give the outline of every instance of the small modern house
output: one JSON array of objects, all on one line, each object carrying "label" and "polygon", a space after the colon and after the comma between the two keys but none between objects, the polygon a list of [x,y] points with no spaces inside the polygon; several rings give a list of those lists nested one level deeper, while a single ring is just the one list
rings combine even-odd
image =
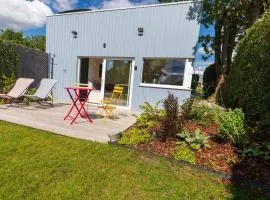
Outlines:
[{"label": "small modern house", "polygon": [[128,108],[133,111],[139,111],[139,106],[145,102],[154,103],[166,97],[169,92],[175,94],[181,102],[185,99],[190,97],[191,93],[191,83],[196,46],[198,41],[200,25],[196,18],[190,16],[200,5],[201,1],[188,1],[184,2],[141,6],[126,8],[102,10],[73,12],[70,13],[66,12],[47,17],[46,35],[47,39],[46,50],[49,54],[51,58],[50,70],[53,78],[59,80],[54,92],[54,98],[59,101],[68,101],[69,99],[64,87],[71,86],[77,83],[87,84],[94,89],[90,95],[89,101],[95,103],[110,97],[115,86],[119,86],[124,88],[122,98],[118,105]]}]

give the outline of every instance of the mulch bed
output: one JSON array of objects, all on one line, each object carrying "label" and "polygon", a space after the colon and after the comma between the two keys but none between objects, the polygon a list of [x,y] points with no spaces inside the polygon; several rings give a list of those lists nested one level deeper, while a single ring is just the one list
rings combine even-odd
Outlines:
[{"label": "mulch bed", "polygon": [[[200,128],[201,132],[209,136],[210,136],[209,143],[212,147],[209,149],[201,149],[195,152],[196,161],[198,166],[206,167],[214,169],[215,171],[224,172],[232,176],[235,175],[240,175],[246,178],[253,180],[259,181],[266,184],[270,184],[270,161],[266,161],[261,159],[249,158],[241,158],[235,147],[228,143],[222,143],[217,140],[216,136],[219,131],[218,125],[214,124],[207,126],[198,125],[195,121],[184,121],[184,127],[190,132],[194,132],[198,128]],[[177,139],[168,139],[165,143],[158,140],[154,140],[149,143],[145,144],[135,145],[133,147],[134,149],[151,151],[153,153],[158,154],[165,157],[173,157],[173,153],[176,146]]]},{"label": "mulch bed", "polygon": [[149,143],[140,144],[138,145],[134,145],[133,148],[141,150],[145,150],[150,151],[156,154],[158,154],[165,157],[171,157],[173,156],[173,152],[176,146],[177,139],[170,139],[165,142],[162,142],[158,140],[154,140]]}]

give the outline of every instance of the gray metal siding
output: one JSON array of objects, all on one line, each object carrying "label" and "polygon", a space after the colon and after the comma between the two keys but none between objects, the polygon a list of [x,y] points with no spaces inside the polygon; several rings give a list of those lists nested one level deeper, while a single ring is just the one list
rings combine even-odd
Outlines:
[{"label": "gray metal siding", "polygon": [[[138,87],[141,81],[142,59],[146,57],[194,58],[193,51],[198,39],[199,31],[199,23],[195,20],[188,20],[187,16],[190,7],[194,5],[193,3],[180,3],[178,4],[171,4],[164,6],[159,6],[130,9],[115,10],[100,12],[89,12],[73,14],[51,16],[47,18],[47,53],[55,54],[54,77],[59,80],[55,94],[57,100],[68,100],[67,95],[63,88],[71,85],[76,82],[77,60],[77,56],[100,57],[127,57],[136,58],[135,60],[138,70],[134,72],[133,96],[132,107],[137,110],[138,103],[141,103],[143,98],[139,99],[141,87]],[[150,95],[149,100],[151,103],[151,96],[155,96],[154,100],[162,96],[170,90],[151,88],[147,88],[147,94]],[[186,94],[191,92],[177,90],[176,93],[180,96],[186,97]],[[144,27],[144,35],[141,37],[138,36],[138,27]],[[78,36],[76,39],[72,37],[71,31],[78,31]],[[103,43],[107,43],[107,48],[103,48]]]}]

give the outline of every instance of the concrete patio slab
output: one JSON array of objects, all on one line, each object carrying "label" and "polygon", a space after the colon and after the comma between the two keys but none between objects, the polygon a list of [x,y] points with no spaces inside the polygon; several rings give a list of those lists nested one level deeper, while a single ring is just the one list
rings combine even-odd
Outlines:
[{"label": "concrete patio slab", "polygon": [[89,123],[86,119],[78,118],[76,123],[70,125],[71,119],[64,120],[65,115],[69,111],[70,105],[57,103],[54,107],[43,106],[41,107],[36,105],[26,106],[11,107],[7,109],[0,109],[0,120],[18,124],[42,130],[47,131],[66,136],[71,137],[87,140],[95,141],[105,143],[111,142],[115,142],[119,137],[121,132],[125,130],[135,123],[136,119],[134,115],[129,111],[125,109],[117,109],[117,114],[118,118],[115,120],[110,119],[101,117],[97,115],[97,109],[96,105],[92,104],[87,105],[87,111],[92,119],[94,123]]}]

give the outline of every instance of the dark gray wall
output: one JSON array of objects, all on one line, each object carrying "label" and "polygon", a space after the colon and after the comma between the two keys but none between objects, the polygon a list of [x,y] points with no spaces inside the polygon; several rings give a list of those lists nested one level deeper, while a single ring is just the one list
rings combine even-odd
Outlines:
[{"label": "dark gray wall", "polygon": [[19,46],[18,51],[19,62],[18,69],[18,77],[28,78],[32,78],[35,79],[34,83],[30,86],[35,88],[42,78],[44,78],[48,77],[48,54],[37,50],[26,47]]}]

